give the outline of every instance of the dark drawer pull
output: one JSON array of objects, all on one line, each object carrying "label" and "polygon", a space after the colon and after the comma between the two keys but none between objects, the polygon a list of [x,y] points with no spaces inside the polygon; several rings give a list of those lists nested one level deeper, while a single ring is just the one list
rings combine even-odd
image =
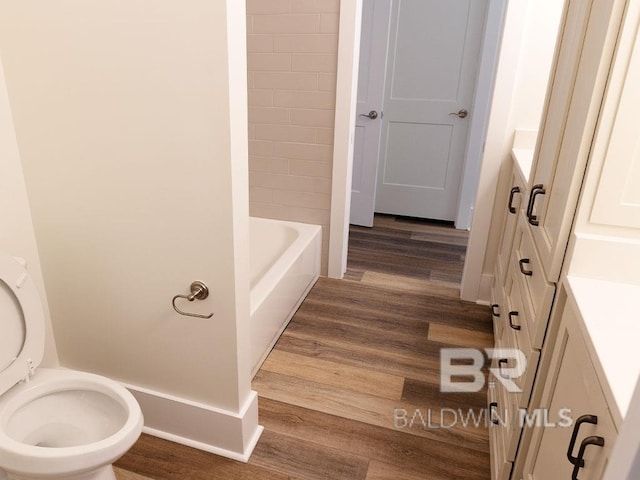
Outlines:
[{"label": "dark drawer pull", "polygon": [[508,359],[504,358],[503,359],[499,359],[498,364],[499,374],[502,378],[506,379],[510,379],[510,376],[506,375],[502,372],[502,366],[507,364],[508,363]]},{"label": "dark drawer pull", "polygon": [[532,203],[534,191],[535,193],[538,189],[543,188],[543,184],[537,184],[532,187],[530,194],[528,203],[526,213],[527,218],[530,218],[533,206]]},{"label": "dark drawer pull", "polygon": [[576,457],[572,455],[575,445],[577,437],[579,433],[580,427],[583,423],[588,423],[592,424],[597,425],[598,421],[598,417],[594,415],[582,415],[575,422],[571,437],[567,454],[568,459],[571,464],[579,466],[579,468],[584,466],[584,460],[580,456]]},{"label": "dark drawer pull", "polygon": [[499,305],[497,304],[492,304],[491,307],[492,315],[495,317],[500,317],[499,310],[498,312]]},{"label": "dark drawer pull", "polygon": [[587,436],[581,443],[577,459],[577,461],[574,466],[572,474],[572,480],[579,480],[577,476],[580,468],[584,466],[584,461],[583,457],[587,446],[589,445],[593,445],[601,447],[605,446],[605,441],[603,437],[597,436]]},{"label": "dark drawer pull", "polygon": [[533,275],[533,271],[531,270],[527,270],[524,265],[528,265],[530,263],[530,259],[526,258],[519,260],[519,266],[521,273],[527,276],[531,276]]},{"label": "dark drawer pull", "polygon": [[513,323],[513,319],[514,315],[516,318],[519,314],[519,312],[517,311],[511,311],[508,313],[509,323],[510,327],[515,330],[520,330],[521,328],[521,326]]},{"label": "dark drawer pull", "polygon": [[538,184],[533,187],[531,192],[527,210],[527,215],[529,223],[534,226],[539,226],[539,221],[537,215],[533,215],[533,210],[535,205],[536,197],[539,195],[544,195],[546,192],[542,184]]},{"label": "dark drawer pull", "polygon": [[512,214],[516,214],[517,210],[513,205],[514,196],[521,191],[519,186],[514,186],[510,191],[510,193],[508,203],[508,211]]},{"label": "dark drawer pull", "polygon": [[499,420],[495,419],[494,418],[493,409],[496,408],[497,408],[498,404],[497,402],[490,402],[489,407],[489,417],[494,425],[499,425]]}]

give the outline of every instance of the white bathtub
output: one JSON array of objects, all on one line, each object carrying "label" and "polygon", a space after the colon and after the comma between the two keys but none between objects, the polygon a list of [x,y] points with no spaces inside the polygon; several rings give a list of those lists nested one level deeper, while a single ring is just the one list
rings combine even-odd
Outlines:
[{"label": "white bathtub", "polygon": [[251,326],[252,376],[256,373],[297,309],[319,276],[321,247],[321,226],[251,217],[250,222],[250,266],[251,288],[250,294]]}]

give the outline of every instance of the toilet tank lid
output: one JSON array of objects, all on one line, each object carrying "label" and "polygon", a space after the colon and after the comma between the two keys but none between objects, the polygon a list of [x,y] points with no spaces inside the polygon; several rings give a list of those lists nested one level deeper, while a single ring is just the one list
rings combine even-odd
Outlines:
[{"label": "toilet tank lid", "polygon": [[4,253],[0,253],[0,394],[4,393],[20,381],[26,379],[31,375],[42,360],[44,349],[44,314],[40,297],[36,285],[26,271],[24,261]]}]

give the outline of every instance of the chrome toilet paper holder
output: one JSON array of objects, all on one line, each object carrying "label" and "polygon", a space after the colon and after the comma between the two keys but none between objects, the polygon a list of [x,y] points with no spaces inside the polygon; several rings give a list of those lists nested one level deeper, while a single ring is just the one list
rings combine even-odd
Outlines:
[{"label": "chrome toilet paper holder", "polygon": [[206,284],[200,281],[193,281],[190,286],[190,294],[186,295],[175,295],[172,300],[172,304],[175,311],[181,315],[207,319],[212,317],[214,313],[207,315],[203,314],[191,313],[180,310],[176,305],[176,299],[182,298],[191,302],[195,300],[205,300],[209,295],[209,290]]}]

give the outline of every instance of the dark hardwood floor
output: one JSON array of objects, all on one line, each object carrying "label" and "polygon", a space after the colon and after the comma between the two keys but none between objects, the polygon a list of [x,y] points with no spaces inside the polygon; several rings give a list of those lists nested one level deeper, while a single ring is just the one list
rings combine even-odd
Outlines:
[{"label": "dark hardwood floor", "polygon": [[[348,270],[345,280],[321,278],[301,306],[252,384],[259,394],[260,423],[266,428],[247,465],[146,435],[116,464],[118,480],[169,479],[427,480],[472,479],[485,480],[490,478],[488,431],[486,423],[486,390],[475,393],[444,393],[440,391],[440,349],[444,347],[490,347],[493,343],[491,318],[488,308],[459,300],[459,288],[468,234],[441,224],[377,215],[374,229],[351,227]],[[478,426],[469,415],[482,416]]]}]

